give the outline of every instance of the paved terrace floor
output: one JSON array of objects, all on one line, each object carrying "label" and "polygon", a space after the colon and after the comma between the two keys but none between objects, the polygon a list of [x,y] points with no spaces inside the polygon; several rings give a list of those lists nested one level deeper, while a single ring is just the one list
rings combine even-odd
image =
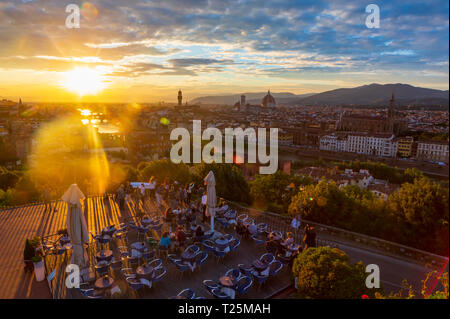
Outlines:
[{"label": "paved terrace floor", "polygon": [[[44,205],[31,205],[0,211],[0,298],[51,298],[46,281],[37,284],[32,274],[23,272],[23,251],[26,238],[54,234],[60,229],[65,228],[66,207],[64,203],[58,202],[56,212],[45,211]],[[253,260],[263,252],[260,248],[255,248],[252,242],[242,241],[241,247],[236,251],[234,256],[230,256],[221,263],[217,263],[213,257],[205,263],[201,276],[194,274],[184,276],[183,281],[176,285],[172,284],[177,280],[166,281],[170,278],[180,278],[178,274],[172,265],[166,265],[168,270],[166,279],[158,283],[158,293],[156,289],[145,296],[149,298],[166,298],[187,287],[193,288],[201,295],[209,297],[201,286],[202,279],[211,279],[215,280],[228,269],[234,267],[238,264]],[[341,243],[337,246],[347,252],[354,262],[361,260],[366,264],[376,264],[380,266],[381,279],[386,290],[398,290],[403,279],[406,279],[412,284],[416,291],[420,292],[421,282],[426,276],[428,270],[423,266],[397,258],[370,251],[365,250],[352,243],[348,245]],[[104,227],[111,224],[116,224],[127,218],[132,218],[134,214],[133,206],[121,213],[112,199],[88,198],[87,220],[90,231],[99,231]],[[269,281],[263,289],[265,295],[275,291],[283,284],[289,282],[289,272],[285,269],[278,283]],[[250,290],[248,298],[262,297],[261,292]],[[333,238],[326,238],[328,242],[332,242]]]},{"label": "paved terrace floor", "polygon": [[[56,234],[59,229],[66,228],[66,216],[67,208],[64,202],[55,203],[57,210],[56,212],[46,211],[44,205],[31,205],[0,211],[0,298],[51,298],[46,280],[45,281],[37,283],[31,273],[24,273],[23,252],[26,239],[36,236],[41,236]],[[110,199],[104,201],[99,198],[88,198],[88,207],[86,219],[88,223],[89,231],[99,231],[104,227],[111,224],[116,224],[120,221],[130,216],[128,212],[122,212],[117,209],[117,205]]]}]

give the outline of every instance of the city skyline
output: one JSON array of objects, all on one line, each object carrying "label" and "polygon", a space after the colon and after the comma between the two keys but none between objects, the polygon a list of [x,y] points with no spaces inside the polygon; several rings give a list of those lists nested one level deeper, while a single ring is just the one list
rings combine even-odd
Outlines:
[{"label": "city skyline", "polygon": [[380,28],[367,28],[365,22],[367,15],[364,4],[353,1],[348,2],[308,1],[301,4],[287,1],[273,1],[266,3],[259,1],[190,1],[189,5],[178,1],[152,2],[125,5],[115,1],[73,2],[81,7],[80,29],[70,29],[65,26],[67,4],[56,1],[29,1],[0,3],[0,97],[26,101],[59,102],[141,102],[176,101],[175,91],[182,90],[184,94],[183,100],[188,101],[200,96],[249,92],[262,92],[269,89],[273,92],[316,93],[343,87],[353,87],[374,83],[405,83],[417,86],[444,90],[448,90],[448,2],[436,0],[426,4],[414,1],[407,4],[377,1],[380,11]]}]

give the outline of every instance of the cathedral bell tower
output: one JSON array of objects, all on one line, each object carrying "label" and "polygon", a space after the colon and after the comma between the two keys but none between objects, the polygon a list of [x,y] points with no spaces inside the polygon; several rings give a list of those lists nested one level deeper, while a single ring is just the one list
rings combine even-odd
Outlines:
[{"label": "cathedral bell tower", "polygon": [[181,106],[182,104],[182,92],[180,89],[178,92],[178,106]]}]

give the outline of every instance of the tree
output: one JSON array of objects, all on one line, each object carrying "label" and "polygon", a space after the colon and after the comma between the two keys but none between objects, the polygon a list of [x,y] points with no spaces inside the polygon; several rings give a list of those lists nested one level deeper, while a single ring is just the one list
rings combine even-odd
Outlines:
[{"label": "tree", "polygon": [[194,166],[195,171],[194,178],[196,185],[203,185],[203,180],[209,171],[213,171],[216,182],[216,192],[217,196],[222,197],[226,199],[243,203],[250,204],[252,200],[250,194],[249,186],[244,177],[240,169],[234,164],[224,164],[212,163],[210,164],[202,163]]},{"label": "tree", "polygon": [[376,290],[367,288],[365,283],[367,275],[365,272],[365,267],[362,262],[351,264],[349,257],[345,252],[336,248],[325,247],[309,248],[298,255],[294,261],[292,270],[294,275],[297,279],[299,298],[326,299],[360,299],[363,295],[374,296]]},{"label": "tree", "polygon": [[257,175],[254,181],[250,182],[250,193],[255,202],[255,205],[267,207],[269,210],[283,213],[287,212],[292,196],[293,196],[297,193],[300,186],[312,184],[312,180],[308,177],[304,176],[291,176],[279,170],[275,174],[261,175]]},{"label": "tree", "polygon": [[447,256],[448,252],[449,203],[449,190],[444,188],[439,183],[431,182],[426,176],[416,180],[412,183],[404,183],[400,189],[389,197],[388,201],[390,209],[397,223],[397,232],[401,232],[402,236],[402,241],[417,248],[436,252]]},{"label": "tree", "polygon": [[17,182],[19,180],[20,176],[19,172],[9,170],[0,166],[0,189],[7,190],[8,188],[12,188]]},{"label": "tree", "polygon": [[148,181],[152,175],[160,182],[163,182],[165,178],[172,182],[177,181],[182,184],[188,183],[191,179],[189,168],[186,164],[182,163],[176,164],[168,160],[158,160],[147,163],[147,165],[143,164],[138,165],[143,169],[139,171],[140,178],[144,181]]}]

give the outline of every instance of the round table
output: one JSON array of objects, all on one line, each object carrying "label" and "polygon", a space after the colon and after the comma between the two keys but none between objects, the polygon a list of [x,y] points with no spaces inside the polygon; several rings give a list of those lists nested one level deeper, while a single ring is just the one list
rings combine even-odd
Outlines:
[{"label": "round table", "polygon": [[151,224],[153,221],[153,219],[151,218],[144,218],[141,220],[142,224],[143,224],[147,226]]},{"label": "round table", "polygon": [[272,232],[269,234],[269,238],[273,239],[274,240],[278,241],[282,240],[282,238],[278,232]]},{"label": "round table", "polygon": [[116,230],[114,226],[109,226],[102,229],[102,234],[106,234],[107,235],[112,236]]},{"label": "round table", "polygon": [[108,276],[109,277],[103,277],[98,279],[95,283],[95,287],[99,289],[106,289],[111,288],[111,287],[114,283],[114,279]]},{"label": "round table", "polygon": [[237,282],[235,278],[230,276],[222,276],[219,280],[220,284],[225,287],[229,288],[233,288],[236,284]]},{"label": "round table", "polygon": [[60,238],[60,242],[61,246],[63,246],[69,243],[70,243],[70,238],[68,236],[64,236]]},{"label": "round table", "polygon": [[181,258],[184,260],[189,261],[195,258],[195,254],[191,253],[193,252],[188,251],[184,251],[181,255]]},{"label": "round table", "polygon": [[226,249],[229,245],[230,241],[229,241],[225,239],[219,239],[215,240],[215,243],[218,249],[222,250]]},{"label": "round table", "polygon": [[259,260],[255,260],[252,264],[255,269],[258,270],[263,270],[267,268],[268,267],[267,264],[266,264]]},{"label": "round table", "polygon": [[113,254],[112,250],[102,250],[96,254],[96,257],[98,261],[107,260],[107,261],[112,259]]},{"label": "round table", "polygon": [[152,275],[153,275],[154,269],[153,267],[147,264],[144,264],[144,265],[137,267],[136,272],[137,278],[142,278],[151,279]]},{"label": "round table", "polygon": [[131,247],[139,251],[141,251],[145,249],[146,247],[144,242],[135,242],[131,244]]}]

